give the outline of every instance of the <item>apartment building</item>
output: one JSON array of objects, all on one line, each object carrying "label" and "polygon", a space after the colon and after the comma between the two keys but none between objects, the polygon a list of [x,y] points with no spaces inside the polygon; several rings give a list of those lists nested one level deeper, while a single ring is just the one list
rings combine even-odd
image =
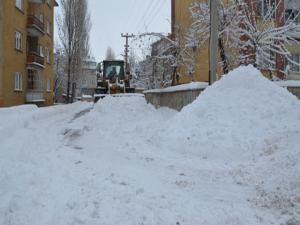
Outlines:
[{"label": "apartment building", "polygon": [[[287,46],[292,55],[292,58],[296,63],[297,61],[298,65],[285,62],[285,67],[289,66],[287,73],[287,79],[296,80],[300,80],[300,45],[295,44],[293,45]],[[296,22],[294,23],[300,24],[300,18],[299,14],[300,10],[300,1],[298,0],[286,0],[285,3],[285,18],[288,19],[292,19]],[[292,36],[300,41],[300,33],[296,32],[294,32]]]},{"label": "apartment building", "polygon": [[54,7],[59,6],[55,0],[1,0],[0,3],[0,91],[0,106],[5,107],[26,104],[36,104],[39,106],[47,106],[53,104],[53,96],[54,76],[53,65],[54,61],[53,56],[53,51]]},{"label": "apartment building", "polygon": [[[293,16],[297,16],[300,9],[300,0],[286,0],[282,1],[278,0],[242,0],[247,4],[256,7],[253,9],[256,13],[256,20],[260,20],[261,16],[267,13],[268,7],[270,5],[279,4],[279,6],[274,17],[274,21],[278,26],[284,23],[284,17],[278,15],[286,15],[286,18],[292,18]],[[172,31],[173,37],[179,38],[184,38],[184,36],[188,31],[192,22],[191,18],[190,7],[194,0],[171,0],[172,14]],[[194,80],[207,82],[209,79],[209,48],[208,44],[194,51],[197,64],[192,78],[188,74],[187,68],[183,67],[179,68],[181,76],[179,83],[186,83]],[[270,54],[270,58],[275,56],[277,72],[280,72],[279,77],[283,77],[281,71],[287,71],[287,75],[283,78],[292,79],[300,79],[300,65],[292,65],[284,60],[280,57]],[[287,47],[292,54],[293,60],[300,63],[300,45],[292,45]],[[300,34],[295,32],[294,37],[300,40]],[[218,75],[222,74],[222,68],[218,67]],[[226,5],[228,3],[233,0],[223,0]],[[300,17],[295,18],[295,22],[300,22]],[[236,49],[232,49],[232,51],[240,51]],[[203,0],[203,2],[208,2],[207,0]],[[183,34],[183,37],[179,36]]]},{"label": "apartment building", "polygon": [[[195,0],[172,0],[171,7],[172,7],[172,11],[171,15],[172,19],[172,32],[173,36],[180,39],[184,39],[189,30],[191,23],[192,23],[190,11],[190,7]],[[193,80],[208,82],[209,80],[208,72],[209,70],[209,56],[208,45],[201,48],[201,51],[198,49],[195,53],[197,63],[193,77],[188,76],[189,73],[187,68],[183,67],[178,68],[181,75],[179,83],[187,83]]]}]

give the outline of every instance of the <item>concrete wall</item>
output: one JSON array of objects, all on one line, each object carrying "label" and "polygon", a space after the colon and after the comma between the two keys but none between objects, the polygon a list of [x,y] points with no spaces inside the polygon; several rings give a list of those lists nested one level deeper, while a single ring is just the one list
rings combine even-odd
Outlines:
[{"label": "concrete wall", "polygon": [[300,87],[288,87],[287,89],[293,94],[298,97],[299,100],[300,98]]},{"label": "concrete wall", "polygon": [[[185,106],[193,102],[201,93],[204,89],[198,89],[194,90],[179,91],[167,92],[150,92],[148,91],[144,93],[147,102],[152,104],[153,105],[157,108],[162,107],[168,107],[175,110],[180,111]],[[300,87],[288,87],[287,89],[293,94],[296,96],[300,99]]]},{"label": "concrete wall", "polygon": [[176,110],[179,111],[185,106],[193,102],[200,94],[204,89],[197,89],[193,90],[180,91],[166,92],[147,92],[145,93],[145,97],[147,102],[152,104],[153,105],[157,108],[162,107],[168,107]]}]

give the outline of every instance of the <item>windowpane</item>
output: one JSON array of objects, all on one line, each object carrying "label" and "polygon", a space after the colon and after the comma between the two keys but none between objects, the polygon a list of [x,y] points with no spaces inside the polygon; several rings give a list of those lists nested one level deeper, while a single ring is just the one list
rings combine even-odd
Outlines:
[{"label": "windowpane", "polygon": [[292,54],[292,60],[296,63],[298,64],[291,63],[290,66],[291,70],[296,72],[300,72],[300,64],[299,66],[300,62],[300,55],[298,54]]},{"label": "windowpane", "polygon": [[15,90],[19,91],[22,90],[22,77],[21,73],[17,72],[15,74]]},{"label": "windowpane", "polygon": [[15,34],[15,48],[19,50],[23,49],[22,48],[22,34],[20,32],[16,31]]},{"label": "windowpane", "polygon": [[43,46],[40,46],[39,49],[39,53],[41,57],[44,57],[44,50]]},{"label": "windowpane", "polygon": [[51,91],[51,84],[50,79],[47,79],[47,91]]},{"label": "windowpane", "polygon": [[16,7],[21,10],[23,10],[23,0],[16,0],[15,3]]}]

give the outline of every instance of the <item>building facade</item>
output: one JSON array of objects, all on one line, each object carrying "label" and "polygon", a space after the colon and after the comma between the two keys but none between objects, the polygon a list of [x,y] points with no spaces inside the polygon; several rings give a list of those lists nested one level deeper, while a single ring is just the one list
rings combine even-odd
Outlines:
[{"label": "building facade", "polygon": [[[188,32],[191,24],[192,23],[190,11],[189,9],[192,4],[195,0],[171,0],[172,2],[171,6],[172,10],[171,17],[172,15],[172,31],[173,37],[179,38],[183,39]],[[182,67],[178,69],[180,75],[179,83],[186,83],[190,82],[194,80],[206,82],[210,81],[209,80],[208,72],[209,70],[209,57],[208,46],[203,46],[200,51],[199,49],[194,53],[197,63],[194,69],[195,71],[193,76],[189,76],[188,68]]]},{"label": "building facade", "polygon": [[[297,61],[298,65],[294,64],[293,65],[286,62],[285,64],[286,68],[288,65],[287,74],[287,79],[296,80],[300,80],[300,45],[291,45],[287,47],[292,54],[292,58],[296,63]],[[294,23],[300,24],[300,18],[299,14],[300,10],[300,1],[298,0],[285,0],[285,18],[288,19],[288,18],[292,19],[296,22]],[[294,38],[298,39],[300,42],[300,33],[296,32],[294,33],[293,34]]]},{"label": "building facade", "polygon": [[54,64],[53,53],[54,7],[59,6],[55,0],[2,0],[0,3],[0,9],[2,12],[0,15],[0,68],[0,106],[5,107],[26,104],[36,104],[40,106],[47,106],[53,104],[53,93],[54,79],[53,62]]},{"label": "building facade", "polygon": [[4,8],[2,1],[0,3],[0,108],[3,104],[4,105],[3,88],[3,52],[4,54],[3,47],[3,24],[2,26],[3,20],[3,6]]},{"label": "building facade", "polygon": [[[260,16],[267,12],[268,7],[267,5],[277,4],[278,6],[274,20],[277,26],[282,26],[284,22],[284,16],[291,18],[291,15],[299,15],[300,7],[300,0],[295,0],[242,0],[253,8],[256,15],[255,19],[260,21]],[[190,7],[195,0],[171,0],[172,15],[172,33],[173,38],[184,38],[184,36],[188,31],[192,23]],[[196,49],[194,53],[196,62],[195,71],[193,77],[189,76],[187,68],[183,67],[179,68],[179,72],[181,75],[179,83],[186,83],[193,80],[205,82],[209,81],[209,48],[208,44]],[[278,55],[272,56],[269,57],[275,57],[277,73],[273,75],[279,75],[280,78],[293,79],[300,79],[300,66],[296,65],[291,65]],[[293,60],[300,64],[300,45],[292,45],[287,47],[291,52]],[[300,34],[295,32],[294,37],[300,40]],[[219,66],[218,71],[219,75],[223,74],[221,66]],[[226,5],[232,0],[223,0]],[[300,17],[295,18],[295,22],[300,22]],[[239,52],[239,49],[233,49],[229,51]],[[281,71],[285,71],[287,75],[283,75]],[[208,0],[203,0],[206,4]]]}]

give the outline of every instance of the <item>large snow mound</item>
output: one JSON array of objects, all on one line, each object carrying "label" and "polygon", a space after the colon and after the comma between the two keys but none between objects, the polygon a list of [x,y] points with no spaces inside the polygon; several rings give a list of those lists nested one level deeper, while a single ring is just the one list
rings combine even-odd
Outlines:
[{"label": "large snow mound", "polygon": [[[275,215],[273,224],[289,224],[300,224],[300,148],[297,140],[300,136],[300,101],[285,89],[280,87],[263,77],[259,71],[251,66],[237,68],[208,88],[191,104],[187,106],[173,118],[168,127],[169,132],[164,134],[173,145],[164,147],[180,153],[187,163],[192,164],[200,163],[202,169],[211,168],[210,176],[214,177],[215,171],[221,170],[221,177],[231,177],[237,185],[254,188],[254,193],[249,196],[242,194],[252,206],[271,212]],[[264,225],[271,223],[266,215],[261,217]]]},{"label": "large snow mound", "polygon": [[199,148],[204,147],[215,153],[212,157],[218,157],[221,149],[222,157],[228,153],[228,159],[232,160],[238,153],[238,156],[246,154],[247,158],[250,154],[255,154],[254,150],[262,148],[266,144],[274,139],[279,138],[288,133],[294,133],[300,129],[300,107],[299,100],[293,95],[283,88],[279,87],[263,77],[259,71],[251,66],[243,67],[243,66],[227,74],[222,79],[206,89],[193,103],[185,107],[174,119],[170,127],[173,137],[177,138],[181,137],[187,143],[194,140],[198,142]]}]

